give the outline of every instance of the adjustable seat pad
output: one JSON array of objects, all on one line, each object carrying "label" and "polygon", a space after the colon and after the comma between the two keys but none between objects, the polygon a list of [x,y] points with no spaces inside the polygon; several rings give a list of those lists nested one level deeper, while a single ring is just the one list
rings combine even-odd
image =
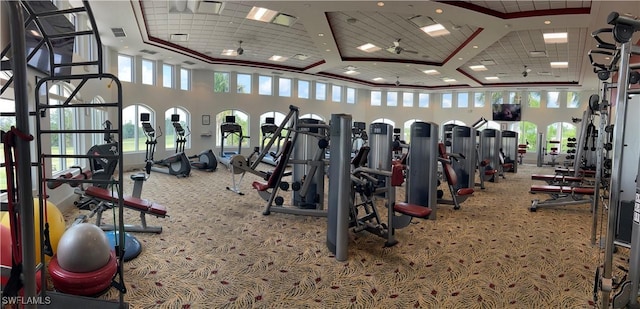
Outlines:
[{"label": "adjustable seat pad", "polygon": [[580,187],[561,186],[543,185],[533,185],[529,188],[531,193],[561,193],[570,194],[589,195],[593,195],[595,192],[594,188]]},{"label": "adjustable seat pad", "polygon": [[[130,196],[125,195],[123,198],[123,203],[126,207],[147,213],[155,216],[162,217],[166,216],[167,210],[164,206],[142,199]],[[86,195],[111,202],[117,202],[117,196],[112,195],[112,192],[108,189],[91,186],[86,189],[85,192]]]},{"label": "adjustable seat pad", "polygon": [[531,176],[532,181],[533,180],[555,181],[566,182],[581,182],[583,179],[580,177],[567,176],[557,175],[534,174],[533,174]]},{"label": "adjustable seat pad", "polygon": [[422,218],[427,218],[431,213],[433,209],[426,207],[402,202],[398,202],[394,204],[394,211],[413,217]]}]

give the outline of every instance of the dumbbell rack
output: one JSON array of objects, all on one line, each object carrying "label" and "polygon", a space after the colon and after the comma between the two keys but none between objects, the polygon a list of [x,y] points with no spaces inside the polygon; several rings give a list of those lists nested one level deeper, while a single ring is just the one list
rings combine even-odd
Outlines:
[{"label": "dumbbell rack", "polygon": [[576,147],[576,143],[577,139],[575,138],[568,138],[568,141],[566,145],[567,149],[567,155],[564,162],[564,166],[568,168],[576,166],[575,167],[577,168],[576,163],[575,165],[576,151],[577,151]]}]

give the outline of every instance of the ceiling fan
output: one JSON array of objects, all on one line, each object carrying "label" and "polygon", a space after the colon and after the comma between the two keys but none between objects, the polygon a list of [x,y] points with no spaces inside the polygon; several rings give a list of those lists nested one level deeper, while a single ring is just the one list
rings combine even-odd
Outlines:
[{"label": "ceiling fan", "polygon": [[392,43],[394,44],[386,49],[386,50],[391,53],[400,54],[404,52],[408,53],[417,54],[419,53],[417,51],[409,50],[405,49],[404,47],[400,46],[400,40],[402,39],[398,39]]}]

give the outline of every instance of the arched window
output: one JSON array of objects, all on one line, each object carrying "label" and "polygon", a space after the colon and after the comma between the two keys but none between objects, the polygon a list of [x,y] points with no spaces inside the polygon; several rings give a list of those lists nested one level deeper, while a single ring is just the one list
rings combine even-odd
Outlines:
[{"label": "arched window", "polygon": [[[547,126],[546,142],[547,144],[547,149],[550,149],[552,147],[558,147],[558,152],[562,152],[568,141],[568,138],[576,138],[576,126],[570,123],[564,122],[557,122]],[[560,141],[560,144],[554,144],[548,143],[551,141]]]},{"label": "arched window", "polygon": [[[50,122],[50,126],[51,130],[72,130],[80,128],[78,108],[56,108],[49,110]],[[50,134],[51,142],[51,154],[61,154],[68,155],[81,154],[81,145],[79,135],[74,133]],[[66,100],[74,91],[74,86],[67,83],[61,82],[53,85],[49,90],[49,105],[58,105],[63,104]],[[80,165],[80,159],[76,158],[52,158],[51,162],[52,174],[62,171],[75,165]],[[70,100],[71,104],[80,98],[77,94],[75,99]]]},{"label": "arched window", "polygon": [[501,130],[501,128],[500,124],[494,121],[487,121],[486,123],[476,129],[479,131],[481,131],[488,128],[489,129]]},{"label": "arched window", "polygon": [[299,117],[301,119],[305,118],[309,118],[319,120],[326,122],[324,117],[323,117],[320,115],[315,114],[311,113],[313,114],[305,114]]},{"label": "arched window", "polygon": [[[246,137],[250,131],[249,124],[249,115],[243,111],[237,110],[226,110],[222,111],[216,115],[216,122],[217,126],[216,130],[217,142],[217,146],[221,146],[222,144],[220,125],[225,122],[226,116],[235,116],[235,122],[241,126],[242,130],[242,135]],[[224,147],[237,147],[239,142],[237,135],[229,135],[224,141]],[[241,147],[248,147],[250,142],[248,138],[243,138]]]},{"label": "arched window", "polygon": [[123,114],[122,127],[123,140],[122,151],[127,152],[146,151],[146,136],[144,133],[140,119],[140,114],[145,113],[150,114],[150,123],[155,129],[155,112],[150,108],[141,104],[136,104],[124,108],[122,114]]},{"label": "arched window", "polygon": [[[179,115],[179,122],[181,126],[186,130],[185,134],[189,134],[188,128],[190,121],[190,116],[189,112],[185,109],[180,107],[172,107],[165,111],[165,133],[165,149],[176,149],[175,144],[176,136],[174,127],[171,121],[171,116],[175,114]],[[184,148],[186,149],[190,148],[190,140],[188,137]]]},{"label": "arched window", "polygon": [[410,143],[410,128],[413,123],[417,121],[423,121],[419,119],[411,119],[404,122],[403,131],[404,140],[406,143]]},{"label": "arched window", "polygon": [[518,132],[519,136],[518,144],[527,144],[528,142],[528,147],[527,152],[537,152],[537,125],[531,122],[525,121],[515,122],[510,124],[509,130],[513,131]]},{"label": "arched window", "polygon": [[395,129],[395,122],[389,119],[385,118],[380,118],[373,120],[372,123],[383,123],[388,124],[394,127]]},{"label": "arched window", "polygon": [[451,120],[447,121],[443,123],[442,122],[442,126],[449,124],[453,124],[461,126],[465,126],[467,125],[463,122],[458,120]]},{"label": "arched window", "polygon": [[[107,119],[108,115],[107,111],[103,108],[95,107],[97,108],[92,108],[90,113],[91,119],[91,128],[94,129],[100,130],[104,129],[103,125]],[[92,135],[92,144],[95,145],[102,144],[106,142],[104,139],[104,133],[96,133]],[[91,103],[96,104],[101,104],[105,103],[104,99],[100,96],[97,96],[92,99]]]}]

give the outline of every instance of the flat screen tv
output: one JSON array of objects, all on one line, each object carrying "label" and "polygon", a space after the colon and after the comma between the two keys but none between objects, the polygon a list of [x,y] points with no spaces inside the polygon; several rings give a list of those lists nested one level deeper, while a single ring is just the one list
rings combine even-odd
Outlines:
[{"label": "flat screen tv", "polygon": [[521,104],[492,104],[493,120],[496,121],[521,121]]},{"label": "flat screen tv", "polygon": [[[27,63],[30,66],[47,75],[51,75],[51,60],[50,56],[53,52],[53,62],[57,64],[72,62],[75,37],[61,37],[50,39],[52,52],[46,44],[41,45],[32,57]],[[52,15],[54,16],[38,17],[42,27],[48,36],[74,32],[76,27],[63,15]],[[27,56],[35,50],[43,38],[34,21],[31,21],[25,29],[26,38],[25,39]],[[28,6],[36,13],[52,11],[56,11],[59,9],[50,1],[24,1],[23,3]],[[65,67],[55,67],[53,75],[71,75],[71,66]],[[25,9],[25,16],[29,16],[28,15]]]}]

